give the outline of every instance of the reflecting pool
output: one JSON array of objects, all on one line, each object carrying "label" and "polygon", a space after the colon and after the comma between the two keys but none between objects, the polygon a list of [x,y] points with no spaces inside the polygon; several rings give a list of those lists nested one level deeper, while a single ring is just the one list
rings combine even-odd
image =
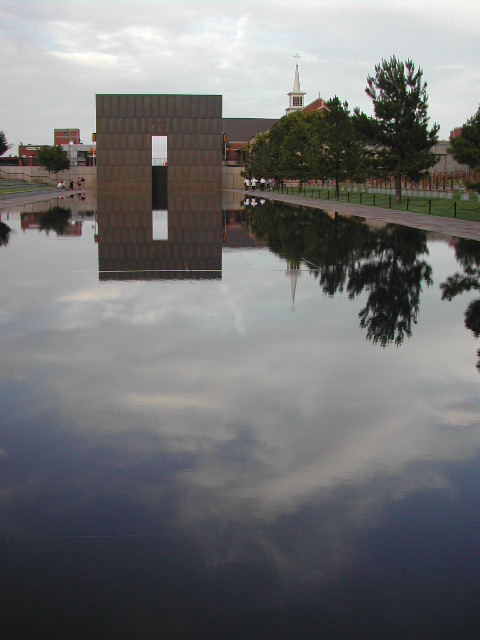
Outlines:
[{"label": "reflecting pool", "polygon": [[196,212],[188,202],[169,203],[165,239],[154,240],[152,213],[110,206],[96,214],[96,205],[72,199],[0,212],[0,403],[0,637],[10,639],[95,638],[268,638],[443,639],[480,637],[480,504],[479,243],[388,225],[369,226],[364,220],[260,201],[231,201],[220,210]]}]

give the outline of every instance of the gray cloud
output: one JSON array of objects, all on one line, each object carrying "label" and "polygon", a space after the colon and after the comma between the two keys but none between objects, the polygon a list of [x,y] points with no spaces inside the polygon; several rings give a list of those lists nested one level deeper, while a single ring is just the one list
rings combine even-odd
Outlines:
[{"label": "gray cloud", "polygon": [[95,127],[94,93],[221,93],[224,97],[224,116],[274,117],[283,115],[293,80],[294,52],[300,52],[301,87],[307,92],[306,100],[314,100],[319,91],[325,99],[335,95],[367,111],[371,107],[364,91],[367,76],[381,59],[394,54],[402,58],[411,57],[423,70],[429,86],[431,120],[441,123],[441,137],[447,137],[450,129],[461,124],[477,109],[479,72],[478,54],[480,7],[468,2],[458,7],[454,12],[446,2],[389,3],[371,2],[302,2],[292,12],[290,4],[265,0],[257,3],[190,2],[142,1],[131,4],[123,1],[70,3],[56,1],[13,4],[0,0],[0,55],[10,63],[2,65],[0,80],[5,88],[0,113],[0,127],[15,146],[20,142],[53,143],[53,128],[79,126],[84,140],[88,142]]}]

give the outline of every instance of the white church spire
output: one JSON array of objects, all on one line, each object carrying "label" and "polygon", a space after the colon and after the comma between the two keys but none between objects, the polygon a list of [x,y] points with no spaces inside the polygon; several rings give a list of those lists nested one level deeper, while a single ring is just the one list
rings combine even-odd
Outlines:
[{"label": "white church spire", "polygon": [[[300,92],[300,83],[299,79],[298,62],[297,62],[296,66],[294,79],[293,92],[297,93]],[[298,55],[297,53],[297,57],[299,57]]]},{"label": "white church spire", "polygon": [[293,57],[297,60],[296,64],[294,80],[293,90],[287,94],[289,97],[289,105],[286,111],[287,115],[304,107],[304,102],[303,98],[305,93],[300,90],[300,85],[298,65],[299,54],[298,53]]}]

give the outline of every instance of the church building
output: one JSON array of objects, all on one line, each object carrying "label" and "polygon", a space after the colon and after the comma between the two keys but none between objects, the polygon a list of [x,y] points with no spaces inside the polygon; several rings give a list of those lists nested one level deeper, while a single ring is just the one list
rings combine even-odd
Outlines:
[{"label": "church building", "polygon": [[304,105],[304,100],[305,92],[300,91],[300,84],[298,66],[298,59],[300,56],[296,54],[297,61],[296,66],[294,80],[293,90],[288,93],[289,101],[289,105],[286,111],[286,116],[296,111],[303,109]]},{"label": "church building", "polygon": [[[264,118],[223,118],[224,148],[224,156],[228,164],[233,165],[242,166],[248,144],[258,135],[267,132],[278,119]],[[296,64],[294,77],[293,90],[288,93],[289,105],[286,110],[286,115],[299,111],[307,112],[328,109],[326,102],[319,96],[316,100],[305,106],[304,100],[305,92],[301,91],[298,64],[298,59],[301,57],[296,53]]]},{"label": "church building", "polygon": [[296,111],[309,112],[319,110],[328,109],[326,102],[319,96],[316,100],[304,107],[304,97],[307,93],[300,91],[300,83],[298,65],[298,60],[300,57],[297,53],[294,57],[297,59],[294,78],[293,90],[288,93],[289,101],[289,105],[286,110],[286,116]]}]

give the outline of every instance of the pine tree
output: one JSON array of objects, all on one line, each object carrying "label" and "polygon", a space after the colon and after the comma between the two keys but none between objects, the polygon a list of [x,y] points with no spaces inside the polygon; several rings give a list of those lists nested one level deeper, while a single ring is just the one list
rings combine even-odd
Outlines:
[{"label": "pine tree", "polygon": [[339,183],[347,179],[360,175],[363,163],[363,153],[354,129],[347,102],[341,102],[337,96],[327,101],[327,109],[320,115],[322,123],[322,130],[319,140],[320,163],[323,164],[323,175],[335,179],[335,194],[339,196]]},{"label": "pine tree", "polygon": [[388,61],[384,60],[375,67],[375,76],[367,76],[366,94],[372,99],[374,108],[374,117],[370,118],[356,108],[354,121],[358,132],[363,136],[366,143],[372,145],[376,153],[377,168],[384,175],[393,175],[395,179],[396,193],[396,201],[401,203],[401,183],[404,176],[414,180],[419,179],[422,174],[436,163],[436,156],[431,150],[438,140],[437,134],[440,127],[436,124],[429,130],[428,123],[428,99],[426,91],[427,84],[422,80],[423,72],[420,68],[416,72],[414,63],[410,60],[402,63],[394,55]]}]

